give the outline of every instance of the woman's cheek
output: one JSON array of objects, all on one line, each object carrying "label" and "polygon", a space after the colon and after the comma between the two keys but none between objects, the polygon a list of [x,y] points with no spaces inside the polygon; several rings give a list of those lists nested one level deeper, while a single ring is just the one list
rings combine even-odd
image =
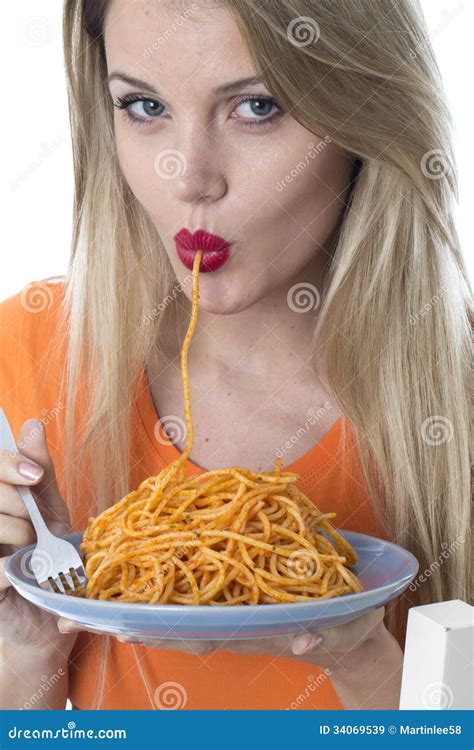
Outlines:
[{"label": "woman's cheek", "polygon": [[132,137],[117,133],[116,138],[117,155],[122,173],[129,187],[141,205],[153,215],[166,195],[166,187],[168,183],[159,173],[157,166],[160,156],[160,150],[150,140],[147,144],[146,139],[139,141]]}]

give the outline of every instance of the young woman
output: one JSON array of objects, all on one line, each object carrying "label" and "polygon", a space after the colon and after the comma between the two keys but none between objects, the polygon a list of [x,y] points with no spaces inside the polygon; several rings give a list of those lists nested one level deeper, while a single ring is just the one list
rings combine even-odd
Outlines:
[{"label": "young woman", "polygon": [[[414,2],[361,1],[354,5],[310,0],[195,2],[112,0],[65,0],[64,29],[76,186],[73,246],[67,278],[35,281],[0,305],[2,405],[12,423],[22,453],[0,461],[2,707],[44,707],[62,708],[68,695],[77,708],[397,708],[408,606],[469,596],[469,508],[468,387],[470,289],[451,214],[456,185],[447,112],[439,75],[421,15]],[[78,529],[178,456],[186,445],[180,353],[191,310],[190,241],[211,248],[227,243],[227,252],[206,252],[202,258],[198,326],[188,355],[195,439],[188,474],[236,464],[255,470],[271,469],[277,452],[287,467],[300,473],[299,486],[323,512],[336,511],[336,525],[391,539],[411,550],[429,574],[397,601],[336,629],[290,638],[200,644],[182,641],[129,644],[110,636],[85,632],[28,604],[10,588],[2,568],[12,550],[34,540],[33,530],[13,484],[32,485],[54,530]],[[43,675],[60,676],[38,696]],[[22,472],[31,460],[41,468],[40,477]]]}]

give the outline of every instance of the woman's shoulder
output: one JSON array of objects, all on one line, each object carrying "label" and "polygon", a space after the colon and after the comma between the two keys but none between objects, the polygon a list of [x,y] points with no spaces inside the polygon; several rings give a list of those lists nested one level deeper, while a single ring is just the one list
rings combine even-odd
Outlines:
[{"label": "woman's shoulder", "polygon": [[2,354],[25,344],[25,338],[29,338],[33,344],[41,346],[48,335],[61,317],[60,312],[66,289],[66,280],[64,276],[56,276],[30,282],[17,292],[0,302],[0,334],[2,346]]},{"label": "woman's shoulder", "polygon": [[32,281],[15,293],[0,302],[0,405],[11,419],[16,429],[23,420],[31,416],[41,417],[41,412],[57,399],[57,387],[60,377],[61,364],[64,360],[64,349],[65,337],[61,335],[65,329],[63,325],[65,317],[62,305],[66,289],[66,281],[64,277],[49,277],[44,279]]}]

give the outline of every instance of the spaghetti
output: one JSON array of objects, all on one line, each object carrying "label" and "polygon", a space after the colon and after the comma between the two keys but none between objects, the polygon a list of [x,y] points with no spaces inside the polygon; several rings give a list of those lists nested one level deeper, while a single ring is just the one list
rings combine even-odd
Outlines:
[{"label": "spaghetti", "polygon": [[347,568],[357,562],[356,552],[328,521],[335,513],[322,513],[295,485],[298,474],[281,470],[281,458],[276,458],[273,471],[259,473],[237,466],[205,472],[192,478],[186,477],[186,461],[193,447],[193,428],[187,362],[187,353],[197,322],[199,292],[198,275],[202,250],[194,259],[191,320],[182,348],[181,361],[188,443],[181,456],[155,476],[147,478],[133,491],[95,518],[90,518],[80,546],[84,552],[87,581],[84,595],[89,598],[127,602],[194,605],[247,605],[295,602],[332,597],[364,590],[360,580]]}]

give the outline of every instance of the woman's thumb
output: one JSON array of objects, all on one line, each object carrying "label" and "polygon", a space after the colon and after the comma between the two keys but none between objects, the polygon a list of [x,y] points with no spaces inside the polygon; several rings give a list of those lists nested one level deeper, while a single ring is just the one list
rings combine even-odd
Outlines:
[{"label": "woman's thumb", "polygon": [[40,499],[51,515],[51,520],[56,521],[70,525],[69,512],[59,490],[54,465],[47,444],[45,426],[41,420],[32,418],[27,420],[22,424],[17,445],[19,452],[24,456],[31,459],[45,470],[40,481],[31,488]]}]

